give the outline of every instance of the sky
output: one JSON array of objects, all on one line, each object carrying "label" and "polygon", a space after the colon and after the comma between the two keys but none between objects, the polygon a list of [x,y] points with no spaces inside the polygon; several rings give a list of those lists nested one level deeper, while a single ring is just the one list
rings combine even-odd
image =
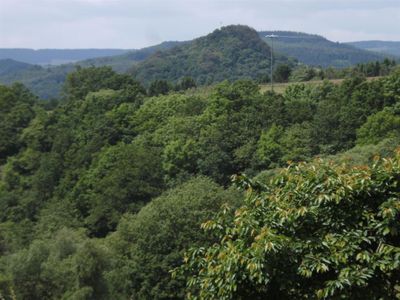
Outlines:
[{"label": "sky", "polygon": [[0,0],[0,48],[112,48],[135,49],[153,45],[168,40],[189,40],[206,34],[222,26],[234,24],[244,24],[259,30],[290,30],[323,35],[330,40],[342,42],[364,40],[391,40],[400,41],[400,0],[229,0],[85,0]]}]

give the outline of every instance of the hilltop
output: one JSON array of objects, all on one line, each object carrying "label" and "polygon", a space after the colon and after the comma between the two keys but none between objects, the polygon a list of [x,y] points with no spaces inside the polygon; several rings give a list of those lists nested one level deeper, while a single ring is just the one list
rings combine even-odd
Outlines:
[{"label": "hilltop", "polygon": [[[151,56],[146,60],[134,66],[131,72],[137,79],[143,82],[149,82],[156,79],[163,79],[171,81],[176,81],[185,76],[189,76],[194,78],[198,84],[208,84],[225,80],[233,80],[241,78],[249,78],[256,79],[264,76],[270,65],[270,47],[261,40],[257,32],[253,29],[247,26],[239,25],[232,25],[218,29],[206,36],[198,38],[186,44],[178,46],[166,51],[158,52]],[[288,58],[278,54],[277,60],[281,62],[289,62]]]},{"label": "hilltop", "polygon": [[371,52],[366,50],[360,49],[348,44],[330,41],[322,36],[304,33],[287,31],[262,31],[258,33],[260,37],[269,44],[272,42],[264,36],[273,34],[279,37],[274,39],[274,49],[280,53],[295,58],[300,62],[311,66],[332,67],[346,67],[360,63],[380,60],[384,59],[385,55],[378,53]]}]

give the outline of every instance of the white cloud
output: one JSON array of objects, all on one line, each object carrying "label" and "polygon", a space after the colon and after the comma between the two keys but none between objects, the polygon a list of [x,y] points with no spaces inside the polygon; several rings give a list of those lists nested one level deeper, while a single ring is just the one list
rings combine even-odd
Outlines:
[{"label": "white cloud", "polygon": [[0,47],[69,48],[90,47],[137,48],[146,46],[166,40],[187,40],[205,34],[222,25],[237,24],[246,24],[260,30],[279,29],[301,31],[320,34],[334,40],[343,41],[367,39],[383,39],[400,40],[400,33],[397,28],[400,17],[400,1],[396,0],[223,0],[61,0],[0,0]]}]

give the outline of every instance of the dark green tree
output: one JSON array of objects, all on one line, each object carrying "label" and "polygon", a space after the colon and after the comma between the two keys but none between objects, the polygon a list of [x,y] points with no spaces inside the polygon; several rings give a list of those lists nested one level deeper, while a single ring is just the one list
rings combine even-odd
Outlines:
[{"label": "dark green tree", "polygon": [[192,77],[186,76],[185,76],[178,82],[175,88],[175,90],[187,90],[193,88],[194,88],[197,86],[195,81]]},{"label": "dark green tree", "polygon": [[64,93],[68,99],[82,99],[90,92],[95,92],[104,89],[120,90],[132,85],[140,85],[131,76],[114,72],[111,67],[94,67],[82,68],[78,66],[75,71],[68,74],[64,84]]},{"label": "dark green tree", "polygon": [[84,222],[91,235],[98,236],[104,236],[109,232],[114,230],[122,214],[126,212],[137,212],[147,202],[153,197],[158,195],[163,190],[163,180],[161,170],[160,154],[155,150],[138,141],[131,144],[120,143],[102,150],[87,172],[84,173],[74,187],[70,195],[72,201],[76,203],[75,205],[82,217],[84,217]]},{"label": "dark green tree", "polygon": [[167,192],[155,199],[141,210],[137,215],[125,215],[121,221],[116,232],[107,238],[107,242],[113,250],[115,265],[114,269],[107,274],[110,286],[115,298],[124,299],[131,297],[135,299],[184,299],[185,278],[181,277],[172,279],[169,270],[181,264],[182,257],[184,250],[192,245],[210,245],[213,241],[208,235],[199,230],[200,224],[215,214],[223,204],[235,207],[239,204],[242,195],[233,189],[225,190],[206,177],[198,177],[190,180],[182,185]]},{"label": "dark green tree", "polygon": [[0,290],[0,292],[5,291],[3,295],[10,298],[39,300],[46,299],[109,299],[103,273],[108,267],[109,258],[106,249],[94,240],[89,240],[82,232],[66,229],[62,229],[53,235],[50,239],[36,240],[26,249],[20,251],[8,257],[5,271],[9,276],[8,289]]},{"label": "dark green tree", "polygon": [[35,117],[35,109],[34,107],[37,100],[33,94],[21,84],[15,84],[10,87],[0,86],[0,164],[9,156],[17,154],[22,146],[20,139],[20,136],[24,128],[28,126],[30,121]]},{"label": "dark green tree", "polygon": [[292,71],[291,67],[287,64],[279,64],[275,69],[273,75],[274,81],[279,82],[287,82],[289,78]]},{"label": "dark green tree", "polygon": [[171,85],[165,80],[161,80],[157,79],[152,82],[151,83],[148,90],[148,95],[151,96],[165,95],[168,94],[171,89]]},{"label": "dark green tree", "polygon": [[280,141],[284,133],[284,128],[280,126],[272,125],[269,129],[260,136],[257,147],[257,153],[256,151],[257,158],[260,162],[265,168],[272,168],[276,167],[280,165],[281,159],[284,153],[284,149]]},{"label": "dark green tree", "polygon": [[309,164],[291,165],[270,182],[253,182],[244,177],[236,177],[236,184],[247,189],[247,197],[243,206],[235,211],[223,210],[218,217],[204,223],[201,227],[218,238],[219,242],[210,247],[194,247],[184,257],[185,264],[175,274],[187,276],[188,299],[395,299],[399,299],[399,269],[400,263],[399,222],[400,208],[398,199],[399,195],[400,152],[392,159],[378,160],[371,166],[351,167],[318,161]]},{"label": "dark green tree", "polygon": [[368,117],[366,123],[361,126],[357,132],[357,144],[360,145],[371,144],[375,144],[387,138],[400,137],[400,107],[396,106],[395,108],[391,107],[392,108],[387,107],[382,111]]}]

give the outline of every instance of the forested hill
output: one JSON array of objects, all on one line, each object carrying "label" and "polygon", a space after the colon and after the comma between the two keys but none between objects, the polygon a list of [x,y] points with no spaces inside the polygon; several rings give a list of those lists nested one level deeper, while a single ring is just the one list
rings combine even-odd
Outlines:
[{"label": "forested hill", "polygon": [[297,59],[298,61],[308,65],[327,67],[346,67],[360,63],[381,60],[385,58],[385,54],[380,54],[357,48],[351,45],[337,42],[333,42],[321,36],[297,32],[285,31],[262,31],[258,34],[269,44],[271,43],[270,39],[264,36],[273,34],[279,36],[274,39],[274,49],[278,52]]},{"label": "forested hill", "polygon": [[[270,65],[270,49],[268,45],[262,41],[255,30],[247,26],[237,25],[232,25],[218,29],[206,36],[196,39],[189,43],[175,47],[167,51],[157,52],[146,60],[133,67],[132,74],[139,80],[143,82],[150,82],[156,79],[163,79],[171,81],[176,81],[185,76],[193,77],[198,84],[208,84],[221,81],[228,79],[233,80],[241,78],[250,78],[255,79],[264,76]],[[276,59],[281,62],[289,62],[286,57],[279,55]]]},{"label": "forested hill", "polygon": [[382,41],[373,40],[369,41],[364,41],[350,42],[346,44],[348,44],[354,46],[358,48],[382,53],[396,56],[400,58],[400,41]]}]

